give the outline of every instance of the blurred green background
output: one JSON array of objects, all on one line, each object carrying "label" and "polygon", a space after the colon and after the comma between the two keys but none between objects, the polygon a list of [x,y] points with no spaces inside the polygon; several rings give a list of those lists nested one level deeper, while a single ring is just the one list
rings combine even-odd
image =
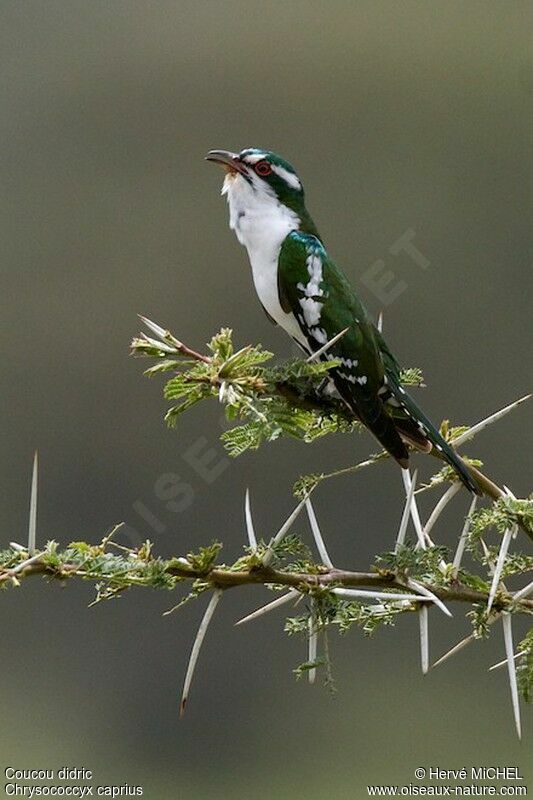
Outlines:
[{"label": "blurred green background", "polygon": [[[99,540],[114,522],[126,521],[130,539],[150,537],[160,553],[183,553],[218,536],[232,559],[244,542],[243,496],[249,485],[259,535],[269,535],[293,507],[290,487],[299,474],[351,464],[376,448],[370,436],[337,438],[308,447],[283,441],[230,463],[211,484],[202,479],[183,455],[202,435],[221,461],[220,410],[214,405],[188,413],[175,433],[164,428],[160,381],[142,378],[143,363],[128,358],[128,345],[143,312],[199,348],[222,324],[234,327],[238,344],[260,341],[282,359],[292,353],[289,340],[266,321],[253,293],[246,254],[229,230],[219,171],[202,160],[208,148],[267,147],[293,161],[306,186],[308,204],[333,255],[346,270],[375,314],[381,304],[358,279],[378,258],[408,287],[385,313],[388,340],[404,363],[422,367],[428,383],[422,403],[432,418],[471,423],[528,391],[531,336],[530,203],[527,181],[532,92],[530,31],[533,13],[529,2],[225,2],[49,0],[45,3],[3,0],[0,6],[1,245],[1,543],[26,537],[31,452],[38,446],[42,460],[38,538]],[[142,784],[147,798],[364,798],[367,783],[410,783],[416,766],[517,765],[531,779],[532,713],[525,711],[525,742],[515,740],[505,670],[489,674],[486,667],[503,656],[501,630],[422,679],[415,617],[366,641],[358,631],[331,643],[338,694],[295,682],[290,670],[306,658],[305,642],[285,638],[281,613],[236,630],[232,622],[268,597],[263,590],[242,589],[225,597],[205,643],[185,719],[177,719],[182,678],[204,600],[162,619],[174,596],[139,591],[89,610],[90,586],[46,586],[35,580],[1,597],[2,640],[0,761],[18,767],[86,766],[100,783]],[[316,496],[315,506],[335,562],[361,569],[391,544],[401,509],[401,481],[396,467],[387,463],[370,472],[325,485]],[[523,497],[531,488],[530,409],[524,407],[485,433],[472,449],[486,461],[488,471]],[[458,606],[453,622],[432,611],[432,655],[436,656],[469,629]],[[170,472],[192,487],[193,501],[178,514],[169,509],[157,481]],[[404,254],[392,256],[388,249],[409,228],[430,266],[423,271]],[[439,526],[438,538],[452,546],[469,501],[464,493]]]}]

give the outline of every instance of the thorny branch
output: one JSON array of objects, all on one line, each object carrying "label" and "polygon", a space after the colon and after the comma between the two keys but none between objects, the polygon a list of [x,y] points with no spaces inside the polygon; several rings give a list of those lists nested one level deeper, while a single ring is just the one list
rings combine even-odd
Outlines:
[{"label": "thorny branch", "polygon": [[[211,595],[192,648],[181,701],[183,714],[203,640],[220,599],[227,589],[245,585],[263,585],[277,594],[275,599],[240,620],[239,625],[306,596],[304,614],[286,620],[286,632],[303,634],[308,639],[308,661],[295,670],[298,677],[306,671],[312,684],[319,666],[325,666],[326,684],[332,683],[327,632],[332,625],[342,632],[357,624],[369,635],[381,624],[392,625],[401,614],[416,612],[419,620],[422,672],[429,670],[429,605],[451,617],[447,602],[468,603],[473,632],[433,663],[435,667],[476,639],[485,638],[494,622],[502,620],[506,659],[493,667],[507,666],[517,735],[522,735],[518,691],[526,701],[533,699],[533,628],[513,652],[512,618],[515,614],[533,615],[533,581],[511,592],[503,581],[533,571],[533,557],[509,548],[519,526],[533,539],[533,499],[517,499],[507,487],[501,488],[479,470],[480,462],[464,458],[493,505],[476,510],[476,497],[472,502],[453,557],[431,539],[436,521],[460,488],[453,471],[446,465],[416,492],[416,474],[402,473],[406,497],[394,550],[377,557],[370,571],[355,571],[336,568],[330,559],[309,496],[321,480],[362,469],[388,457],[382,451],[353,466],[325,475],[303,476],[295,493],[302,499],[272,539],[257,541],[247,490],[245,501],[245,518],[248,542],[245,553],[230,566],[219,562],[220,544],[216,542],[184,557],[156,558],[149,540],[135,550],[111,540],[121,526],[116,526],[97,546],[75,541],[62,550],[53,540],[36,553],[37,454],[33,465],[28,546],[13,543],[0,553],[0,588],[17,587],[25,580],[36,575],[62,583],[79,578],[96,584],[96,603],[118,597],[129,588],[142,587],[175,590],[182,584],[191,590],[170,612],[190,599],[207,592]],[[344,406],[320,390],[333,363],[296,362],[267,369],[261,365],[272,357],[259,347],[247,346],[234,353],[230,330],[222,330],[209,344],[211,356],[193,350],[158,325],[142,317],[157,339],[143,335],[132,343],[133,353],[157,360],[147,373],[174,372],[164,391],[167,398],[178,403],[167,412],[168,424],[175,424],[178,415],[206,397],[219,397],[229,420],[245,421],[221,437],[232,456],[287,434],[307,442],[333,432],[350,432],[362,428]],[[452,428],[444,421],[440,431],[455,448],[529,398],[524,397],[469,428]],[[450,482],[425,523],[421,521],[415,494]],[[292,532],[294,522],[305,506],[319,560],[314,559],[309,548]],[[462,564],[465,551],[483,568],[481,574],[467,570]],[[422,385],[419,370],[406,370],[403,383]],[[492,528],[502,537],[498,546],[487,546],[484,537]],[[415,546],[405,539],[410,519],[416,532]],[[316,656],[320,636],[323,642],[323,659]]]},{"label": "thorny branch", "polygon": [[[17,566],[0,568],[0,583],[18,585],[25,579],[39,575],[64,582],[76,578],[91,581],[104,581],[109,589],[122,591],[134,587],[173,588],[176,583],[201,581],[205,585],[203,589],[228,589],[249,584],[293,588],[305,594],[336,588],[366,588],[412,592],[407,579],[392,571],[362,572],[315,565],[316,572],[284,570],[258,564],[245,569],[233,566],[215,565],[208,568],[196,567],[185,558],[156,559],[151,553],[143,557],[142,550],[127,550],[132,564],[128,571],[123,557],[106,552],[105,547],[80,542],[69,546],[63,553],[57,550],[55,543],[50,543],[47,551],[26,561],[23,550],[4,551],[3,560],[18,561]],[[441,586],[424,583],[420,584],[444,602],[487,603],[489,593],[475,590],[457,580],[452,580],[449,586]],[[516,613],[533,614],[533,599],[514,600],[512,594],[501,593],[493,605],[494,610],[501,611],[510,608]],[[105,555],[106,567],[90,566],[88,562],[97,557]],[[413,611],[417,602],[426,602],[422,595],[411,603]],[[76,553],[76,559],[72,561],[72,553]]]},{"label": "thorny branch", "polygon": [[[301,364],[289,365],[287,369],[270,370],[258,369],[257,364],[269,359],[272,355],[250,345],[234,353],[230,330],[223,330],[210,342],[211,356],[203,355],[186,346],[169,332],[146,318],[140,318],[158,336],[158,340],[143,336],[132,341],[132,355],[151,357],[159,361],[146,374],[167,371],[179,372],[180,386],[176,392],[171,380],[167,386],[167,398],[185,397],[185,401],[171,409],[167,417],[168,424],[174,424],[177,414],[208,395],[202,392],[194,393],[194,387],[206,383],[225,405],[231,419],[243,415],[242,398],[247,397],[247,410],[256,408],[257,402],[280,399],[291,409],[310,412],[320,421],[331,418],[336,421],[334,428],[327,431],[355,429],[361,425],[345,404],[320,390],[328,371],[336,362],[315,364],[319,371],[314,376],[312,371],[305,373],[305,364],[312,370],[314,356]],[[441,431],[451,444],[457,447],[472,438],[477,432],[529,398],[529,394],[476,426],[450,429],[448,423],[444,423]],[[480,470],[481,463],[467,458],[466,462],[484,494],[494,501],[507,496],[506,491]],[[355,471],[389,457],[385,450],[358,464],[326,475],[316,476],[318,482],[327,478]],[[173,356],[177,358],[181,354],[210,368],[203,374],[180,371],[180,362],[169,360]],[[418,370],[406,370],[404,376],[406,384],[422,386],[422,377]],[[435,484],[444,480],[453,481],[458,480],[451,468],[444,467],[441,478]],[[533,531],[518,518],[517,524],[533,542]],[[444,460],[440,452],[434,447],[430,454],[440,461]],[[302,495],[316,484],[311,482],[303,485]],[[233,441],[231,430],[226,436],[226,443]],[[250,355],[252,370],[248,368],[247,359]],[[295,430],[282,431],[295,436]],[[258,447],[259,439],[249,446]],[[299,437],[305,438],[305,432]],[[274,438],[280,434],[276,431]]]}]

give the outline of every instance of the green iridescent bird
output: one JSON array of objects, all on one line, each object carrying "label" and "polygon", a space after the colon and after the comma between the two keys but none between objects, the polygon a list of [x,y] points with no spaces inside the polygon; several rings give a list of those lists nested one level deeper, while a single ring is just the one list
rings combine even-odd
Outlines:
[{"label": "green iridescent bird", "polygon": [[480,492],[467,467],[401,385],[399,365],[342,271],[330,258],[305,204],[302,185],[293,167],[286,161],[272,152],[251,148],[237,154],[221,150],[210,151],[206,158],[222,165],[227,170],[222,192],[227,196],[230,213],[230,226],[247,250],[251,264],[254,284],[260,301],[269,318],[282,327],[309,355],[319,350],[347,327],[347,332],[322,354],[321,358],[340,360],[340,365],[331,371],[334,388],[345,403],[405,470],[409,466],[409,445],[426,453],[435,446],[471,492]]}]

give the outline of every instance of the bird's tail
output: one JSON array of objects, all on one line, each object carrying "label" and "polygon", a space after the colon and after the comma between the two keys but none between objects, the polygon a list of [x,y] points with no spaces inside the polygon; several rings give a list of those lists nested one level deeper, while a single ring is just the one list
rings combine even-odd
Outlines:
[{"label": "bird's tail", "polygon": [[404,389],[395,375],[388,373],[387,378],[389,389],[399,405],[399,412],[405,412],[406,417],[396,418],[396,426],[400,433],[404,434],[407,439],[420,449],[429,449],[423,444],[431,443],[442,455],[446,462],[453,468],[464,485],[472,492],[479,495],[483,493],[463,460],[443,437],[411,397]]},{"label": "bird's tail", "polygon": [[336,384],[337,390],[342,398],[353,412],[373,434],[382,445],[404,470],[409,467],[409,451],[397,428],[396,421],[390,414],[379,397],[369,392],[366,396],[361,392],[356,405],[350,386],[339,380]]}]

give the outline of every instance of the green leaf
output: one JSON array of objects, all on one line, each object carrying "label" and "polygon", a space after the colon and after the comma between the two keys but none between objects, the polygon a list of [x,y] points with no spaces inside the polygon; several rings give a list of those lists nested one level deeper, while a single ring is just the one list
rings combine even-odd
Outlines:
[{"label": "green leaf", "polygon": [[223,328],[213,337],[208,344],[208,346],[216,359],[224,362],[232,356],[233,350],[232,336],[233,332],[231,328]]},{"label": "green leaf", "polygon": [[519,523],[533,532],[533,499],[516,499],[509,497],[501,497],[489,507],[481,509],[472,516],[472,522],[470,532],[470,541],[474,542],[487,530],[494,527],[501,535],[509,528]]},{"label": "green leaf", "polygon": [[206,547],[201,547],[197,553],[187,553],[187,559],[195,571],[207,573],[214,565],[222,548],[222,544],[216,540]]},{"label": "green leaf", "polygon": [[424,379],[421,370],[417,368],[407,368],[400,371],[400,380],[403,385],[408,386],[424,386]]},{"label": "green leaf", "polygon": [[316,668],[323,667],[326,663],[324,658],[320,657],[315,660],[302,663],[292,670],[297,680],[301,679],[305,675],[311,670]]},{"label": "green leaf", "polygon": [[224,361],[219,370],[220,377],[225,379],[234,376],[238,377],[239,372],[249,372],[261,364],[273,357],[272,353],[263,350],[260,346],[255,347],[249,346],[243,348]]},{"label": "green leaf", "polygon": [[165,421],[169,427],[174,427],[176,424],[179,416],[194,405],[209,395],[209,391],[206,392],[205,387],[195,387],[193,391],[189,392],[186,399],[185,399],[179,404],[170,408],[165,415]]}]

